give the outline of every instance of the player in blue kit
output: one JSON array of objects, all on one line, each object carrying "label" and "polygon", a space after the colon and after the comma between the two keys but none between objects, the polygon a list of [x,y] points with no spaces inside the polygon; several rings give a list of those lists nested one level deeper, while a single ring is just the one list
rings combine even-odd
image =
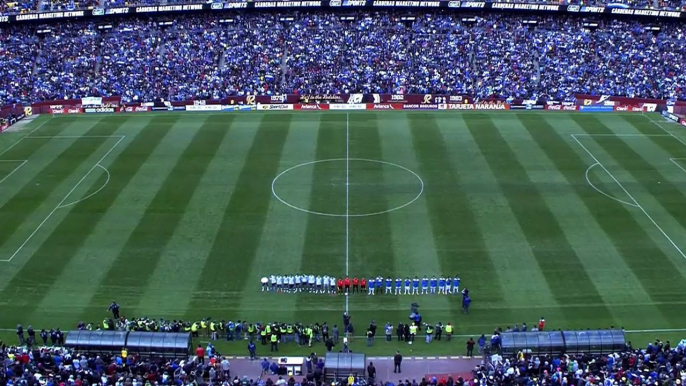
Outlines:
[{"label": "player in blue kit", "polygon": [[374,278],[370,278],[369,282],[368,283],[368,295],[375,295],[375,284],[376,282]]},{"label": "player in blue kit", "polygon": [[457,294],[460,293],[459,288],[460,283],[460,279],[457,275],[453,278],[452,283],[452,287],[453,294]]},{"label": "player in blue kit", "polygon": [[421,283],[421,294],[428,294],[428,290],[429,282],[428,278],[426,276],[422,278]]},{"label": "player in blue kit", "polygon": [[415,277],[412,281],[412,294],[415,295],[419,295],[419,286],[420,282],[419,278],[415,276]]},{"label": "player in blue kit", "polygon": [[394,294],[396,295],[400,295],[401,293],[402,283],[402,279],[398,277],[398,278],[395,279]]},{"label": "player in blue kit", "polygon": [[411,285],[411,279],[410,281],[409,277],[406,277],[404,281],[404,295],[410,295]]},{"label": "player in blue kit", "polygon": [[445,294],[451,294],[452,286],[452,280],[450,277],[446,277],[445,280],[446,281],[445,288]]},{"label": "player in blue kit", "polygon": [[440,277],[438,280],[438,294],[446,294],[446,280],[444,277]]},{"label": "player in blue kit", "polygon": [[380,293],[382,291],[383,285],[383,279],[381,276],[377,276],[376,280],[376,284],[375,287],[376,287],[375,291],[376,293]]},{"label": "player in blue kit", "polygon": [[430,278],[430,292],[431,294],[435,294],[436,293],[437,283],[438,285],[437,280],[435,276],[432,276],[431,280]]},{"label": "player in blue kit", "polygon": [[392,285],[393,281],[390,276],[386,278],[385,283],[385,294],[392,294]]}]

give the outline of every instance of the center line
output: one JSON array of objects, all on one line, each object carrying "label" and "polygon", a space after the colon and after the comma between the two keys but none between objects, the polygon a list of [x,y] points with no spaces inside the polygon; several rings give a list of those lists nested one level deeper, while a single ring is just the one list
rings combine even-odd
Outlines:
[{"label": "center line", "polygon": [[[349,211],[349,113],[346,113],[346,155],[345,159],[346,163],[346,194],[345,217],[346,221],[345,252],[345,277],[348,278],[349,276],[349,218],[350,220]],[[347,313],[349,310],[349,296],[347,293],[345,296],[345,312]]]}]

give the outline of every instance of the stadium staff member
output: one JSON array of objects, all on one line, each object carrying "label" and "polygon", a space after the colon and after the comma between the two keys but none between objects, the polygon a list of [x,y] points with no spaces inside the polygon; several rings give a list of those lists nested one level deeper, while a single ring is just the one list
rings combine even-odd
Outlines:
[{"label": "stadium staff member", "polygon": [[272,333],[270,337],[271,346],[270,351],[273,352],[278,352],[278,337],[276,333]]}]

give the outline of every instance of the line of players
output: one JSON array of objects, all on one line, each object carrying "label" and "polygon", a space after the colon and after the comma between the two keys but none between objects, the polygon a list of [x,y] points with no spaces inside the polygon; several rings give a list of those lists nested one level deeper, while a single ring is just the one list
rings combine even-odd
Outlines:
[{"label": "line of players", "polygon": [[355,277],[337,278],[326,275],[272,275],[261,278],[262,292],[281,292],[294,293],[303,292],[329,294],[367,293],[368,295],[385,294],[399,295],[452,294],[459,294],[460,276],[448,277],[438,277],[408,278],[384,278],[380,276],[368,279]]}]

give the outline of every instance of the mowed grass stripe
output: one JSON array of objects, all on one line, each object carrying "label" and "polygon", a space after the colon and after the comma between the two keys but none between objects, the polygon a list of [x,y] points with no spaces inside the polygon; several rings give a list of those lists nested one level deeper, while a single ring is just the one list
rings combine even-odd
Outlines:
[{"label": "mowed grass stripe", "polygon": [[[369,274],[395,278],[400,275],[393,251],[392,235],[388,213],[377,215],[351,218],[349,226],[350,256],[350,275],[360,277]],[[349,161],[349,214],[362,214],[391,209],[393,205],[388,200],[394,194],[385,183],[386,172],[396,172],[394,167],[372,162],[356,161]],[[373,160],[383,160],[381,141],[376,114],[351,114],[349,120],[349,157]]]},{"label": "mowed grass stripe", "polygon": [[[686,199],[686,194],[676,186],[658,169],[654,166],[653,162],[663,162],[663,159],[647,160],[620,138],[594,136],[593,140],[599,145],[625,170],[648,192],[652,195],[659,204],[680,224],[682,228],[686,229],[686,206],[682,204]],[[608,134],[613,132],[595,116],[579,115],[572,118],[582,129],[588,132],[588,127],[594,127],[593,132]],[[658,144],[662,143],[662,147],[667,151],[673,146],[678,146],[679,142],[670,137],[649,137],[653,142]],[[669,141],[668,145],[662,141]]]},{"label": "mowed grass stripe", "polygon": [[[174,318],[182,317],[186,314],[196,283],[201,279],[201,269],[196,269],[199,262],[203,262],[209,256],[215,236],[221,224],[224,212],[230,200],[240,172],[244,166],[247,154],[253,141],[259,120],[253,118],[245,119],[244,116],[230,115],[225,118],[224,129],[227,133],[205,171],[179,225],[170,241],[166,246],[161,259],[149,281],[142,290],[144,294],[138,305],[139,310],[148,310],[151,314]],[[204,309],[193,309],[197,317],[218,316],[216,310]],[[206,293],[207,298],[213,298],[215,293]],[[215,308],[222,308],[222,304],[218,301]]]},{"label": "mowed grass stripe", "polygon": [[203,269],[195,288],[192,300],[188,307],[187,316],[196,316],[194,310],[212,309],[218,302],[228,309],[236,310],[240,303],[263,231],[271,198],[271,183],[277,172],[286,138],[289,133],[291,114],[266,114],[256,115],[254,119],[260,119],[258,128],[242,169],[236,182],[230,201],[223,214],[221,224],[213,241],[212,248],[205,262],[199,262],[194,269]]},{"label": "mowed grass stripe", "polygon": [[[498,180],[502,191],[525,236],[532,247],[532,251],[555,299],[561,304],[566,304],[577,300],[580,295],[587,301],[594,304],[603,304],[602,298],[595,287],[588,272],[584,269],[579,257],[571,246],[563,231],[535,185],[531,181],[527,173],[508,144],[503,138],[487,114],[465,115],[465,122],[488,164],[491,170]],[[588,315],[605,320],[613,320],[606,306],[587,311]],[[568,320],[578,318],[582,310],[562,307],[562,312]]]},{"label": "mowed grass stripe", "polygon": [[[86,160],[107,139],[88,139],[86,140],[75,140],[55,157],[53,161],[31,179],[19,190],[14,193],[0,208],[0,216],[3,220],[0,224],[0,245],[6,245],[6,243],[19,227],[23,225],[29,216],[50,197],[66,178]],[[39,149],[49,143],[51,139],[25,139],[4,154],[1,159],[21,160],[28,159]],[[58,128],[64,129],[73,121],[69,120],[62,120],[57,123]],[[94,126],[89,132],[97,130]],[[61,198],[54,202],[56,206]]]},{"label": "mowed grass stripe", "polygon": [[[261,291],[260,279],[269,275],[300,274],[301,259],[303,252],[308,215],[285,205],[272,196],[260,242],[241,299],[241,303],[238,309],[242,310],[241,315],[250,321],[267,320],[273,319],[276,311],[280,320],[294,322],[298,295],[265,293]],[[315,160],[319,125],[319,114],[298,114],[293,116],[278,169],[279,173],[297,165]],[[309,208],[313,166],[302,166],[284,174],[276,181],[275,191],[286,201],[304,208]]]},{"label": "mowed grass stripe", "polygon": [[[601,195],[587,185],[584,175],[585,168],[594,161],[582,158],[572,146],[576,144],[564,140],[548,120],[526,114],[516,115],[532,137],[564,176],[599,226],[623,259],[625,264],[643,287],[641,292],[647,293],[651,300],[657,303],[665,300],[662,296],[663,284],[681,282],[683,278],[678,279],[673,275],[678,275],[667,257],[662,253],[643,227],[639,224],[629,208],[618,203],[610,202],[608,198]],[[660,310],[665,320],[671,321],[669,309],[674,308],[668,305],[655,305]],[[625,280],[618,276],[617,280]]]},{"label": "mowed grass stripe", "polygon": [[[60,202],[69,190],[64,184],[67,178],[72,176],[75,184],[82,178],[81,174],[74,176],[76,171],[90,169],[90,165],[84,165],[108,140],[108,138],[89,138],[87,139],[76,139],[14,196],[0,211],[0,215],[4,220],[1,228],[4,233],[0,237],[4,244],[18,227],[35,230],[40,223],[25,224],[24,221],[31,216],[36,209],[45,207],[44,203],[51,202],[47,207],[53,210]],[[20,321],[32,313],[38,305],[38,301],[45,293],[55,278],[51,273],[61,268],[61,258],[71,258],[71,242],[79,239],[80,235],[69,231],[62,234],[54,234],[64,227],[64,218],[28,260],[18,255],[13,257],[21,259],[15,262],[19,268],[0,293],[3,299],[7,299],[5,308],[17,308],[11,313],[13,319]],[[99,122],[88,131],[88,135],[110,135],[122,124],[113,119],[106,119]],[[40,216],[42,222],[51,212],[47,212]],[[19,291],[24,296],[12,296]],[[32,242],[41,242],[36,238],[32,238]],[[45,258],[48,253],[51,258]],[[60,141],[65,139],[54,139]]]},{"label": "mowed grass stripe", "polygon": [[[448,148],[460,150],[450,152],[451,161],[464,187],[464,191],[484,239],[488,254],[493,262],[495,269],[492,275],[501,282],[506,290],[503,295],[508,306],[523,306],[530,305],[532,293],[537,293],[537,305],[549,308],[545,310],[546,317],[554,319],[559,310],[543,274],[538,266],[530,245],[508,203],[499,185],[499,181],[493,173],[470,132],[465,127],[464,120],[452,118],[436,120]],[[520,322],[539,317],[544,310],[537,311],[538,315],[522,314],[530,311],[523,309],[512,310],[514,319],[509,322]],[[457,121],[461,130],[454,130]]]},{"label": "mowed grass stripe", "polygon": [[[226,118],[218,116],[208,116],[199,128],[191,126],[187,130],[194,134],[181,154],[175,154],[171,148],[167,162],[174,162],[174,167],[158,190],[135,229],[129,237],[125,246],[103,280],[103,286],[91,300],[91,304],[106,304],[113,295],[109,289],[115,286],[135,288],[147,283],[155,269],[167,244],[180,222],[206,168],[213,157],[226,132],[224,124]],[[141,290],[130,293],[127,297],[127,304],[137,305],[143,294]],[[172,284],[156,283],[160,285],[170,285]],[[178,124],[188,125],[188,122]],[[133,266],[138,268],[132,271]]]},{"label": "mowed grass stripe", "polygon": [[[394,252],[389,212],[377,215],[362,217],[353,217],[349,219],[349,249],[350,277],[384,276],[394,279],[403,278],[410,274],[398,265]],[[395,193],[392,189],[395,185],[386,183],[388,175],[397,175],[399,170],[392,166],[373,162],[351,161],[349,165],[349,214],[361,214],[392,209],[397,204],[392,200]],[[383,161],[383,155],[377,114],[349,114],[349,157]],[[350,302],[351,311],[359,307],[365,308],[371,306],[371,299],[362,302],[356,301]],[[373,300],[379,302],[400,304],[400,297],[394,296],[392,300],[382,297]],[[395,280],[393,284],[395,291]]]},{"label": "mowed grass stripe", "polygon": [[[178,117],[146,117],[137,118],[119,117],[127,122],[116,134],[126,133],[126,138],[102,164],[110,171],[111,179],[107,186],[96,195],[76,205],[60,225],[61,229],[56,234],[72,231],[80,238],[72,244],[73,253],[59,256],[61,267],[52,273],[55,278],[41,299],[36,300],[39,304],[30,320],[35,323],[44,319],[46,325],[57,323],[63,326],[72,323],[77,319],[96,323],[103,317],[103,304],[97,304],[88,308],[92,296],[100,287],[103,278],[115,260],[153,196],[145,187],[159,186],[167,171],[155,162],[160,143],[168,139],[166,128],[171,127]],[[119,301],[126,301],[118,296],[126,292],[117,287],[109,289],[112,294],[116,293]],[[51,254],[47,243],[44,254]],[[78,283],[79,291],[74,291],[74,283]]]},{"label": "mowed grass stripe", "polygon": [[[304,246],[299,268],[299,273],[316,275],[341,277],[345,276],[345,217],[331,217],[309,214],[304,239]],[[345,161],[340,161],[315,163],[311,178],[310,206],[322,212],[330,213],[345,214],[346,199],[345,192]],[[328,113],[320,115],[315,158],[319,160],[336,159],[344,159],[346,154],[346,113]],[[345,305],[342,296],[333,300],[329,295],[319,294],[313,295],[301,294],[296,304],[296,320],[302,322],[322,321],[316,310],[325,311],[343,312]]]},{"label": "mowed grass stripe", "polygon": [[[574,305],[584,310],[594,307],[608,307],[613,317],[615,325],[628,325],[635,319],[635,311],[625,305],[634,303],[651,304],[651,300],[631,270],[625,263],[621,255],[599,225],[574,188],[573,183],[582,183],[579,187],[595,191],[585,183],[585,174],[588,164],[575,162],[564,158],[563,153],[555,157],[561,157],[565,169],[576,176],[579,180],[569,181],[559,169],[558,163],[554,162],[531,136],[521,121],[509,118],[506,124],[501,126],[500,133],[512,148],[529,175],[530,179],[538,188],[546,204],[556,218],[567,239],[587,272],[592,272],[591,277],[605,304],[593,304],[580,300]],[[552,120],[556,126],[541,129],[560,133],[560,129],[564,130],[576,125],[565,117],[557,116]],[[651,321],[653,326],[667,324],[661,318],[658,310],[653,309],[654,316]],[[602,197],[609,208],[617,203],[597,193],[596,198]],[[545,142],[545,147],[564,146],[567,144]],[[571,139],[568,135],[558,134],[558,140]],[[593,183],[601,189],[608,189],[597,181]],[[613,320],[608,320],[599,325],[612,324]],[[542,119],[538,118],[530,122],[534,125]]]},{"label": "mowed grass stripe", "polygon": [[[388,214],[392,238],[393,255],[395,260],[395,265],[399,275],[420,278],[424,275],[432,273],[448,275],[452,276],[458,273],[441,272],[441,266],[434,238],[432,233],[426,196],[422,194],[415,202],[408,206]],[[414,151],[408,120],[406,114],[378,114],[376,125],[380,137],[382,160],[403,166],[417,173],[421,170]],[[446,296],[426,297],[411,296],[403,298],[399,310],[405,310],[411,302],[419,302],[424,315],[430,315],[436,321],[449,321],[454,313],[454,302],[450,302]],[[406,186],[407,191],[419,194],[421,187],[420,181],[409,180],[413,183]],[[385,182],[389,187],[398,183],[394,179],[396,174],[391,175],[385,174]],[[359,258],[360,264],[365,264],[366,258]],[[370,314],[376,311],[376,307],[370,310]],[[391,321],[396,322],[392,317]]]},{"label": "mowed grass stripe", "polygon": [[[495,267],[488,253],[483,234],[479,228],[474,214],[464,190],[463,182],[450,161],[450,154],[452,150],[448,148],[436,121],[437,114],[422,113],[408,115],[414,149],[419,163],[420,173],[425,183],[425,194],[434,241],[438,249],[438,254],[442,273],[460,275],[462,282],[460,287],[472,290],[476,314],[477,304],[481,302],[499,307],[506,305],[503,294],[505,290],[499,280],[488,280],[493,274]],[[454,309],[461,309],[461,298],[452,300]],[[504,320],[509,318],[508,312],[504,312],[500,315]]]}]

